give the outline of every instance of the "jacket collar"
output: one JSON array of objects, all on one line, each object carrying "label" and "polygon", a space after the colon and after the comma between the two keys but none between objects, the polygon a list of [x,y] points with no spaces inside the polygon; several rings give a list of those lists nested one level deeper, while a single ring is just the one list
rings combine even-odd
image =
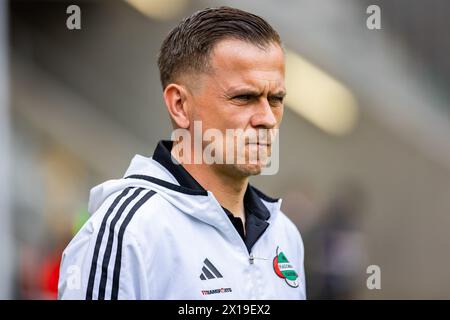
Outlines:
[{"label": "jacket collar", "polygon": [[[172,157],[171,152],[173,141],[167,140],[161,140],[157,145],[152,158],[159,163],[173,175],[181,187],[201,192],[201,191],[206,192],[199,182],[194,179],[185,168]],[[270,217],[270,213],[266,206],[262,202],[260,197],[269,202],[277,202],[277,199],[273,199],[263,194],[258,190],[248,184],[244,197],[244,205],[247,216],[252,214],[262,220],[268,220]],[[228,210],[226,210],[226,214],[230,214]]]}]

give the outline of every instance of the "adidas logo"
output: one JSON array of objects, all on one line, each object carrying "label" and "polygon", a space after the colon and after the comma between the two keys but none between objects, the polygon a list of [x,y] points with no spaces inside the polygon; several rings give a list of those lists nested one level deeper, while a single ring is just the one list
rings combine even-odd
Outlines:
[{"label": "adidas logo", "polygon": [[203,280],[207,280],[215,278],[223,278],[223,276],[221,274],[213,264],[206,258],[204,261],[204,265],[202,269],[202,274],[201,272],[200,279]]}]

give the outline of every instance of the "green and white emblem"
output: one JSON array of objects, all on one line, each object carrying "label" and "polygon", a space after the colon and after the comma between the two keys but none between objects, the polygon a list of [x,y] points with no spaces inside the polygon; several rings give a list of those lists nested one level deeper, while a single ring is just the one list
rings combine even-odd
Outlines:
[{"label": "green and white emblem", "polygon": [[279,252],[279,246],[276,250],[276,255],[273,260],[273,267],[275,272],[280,278],[285,279],[286,283],[291,287],[295,288],[299,286],[298,275],[293,266],[292,266],[283,252]]}]

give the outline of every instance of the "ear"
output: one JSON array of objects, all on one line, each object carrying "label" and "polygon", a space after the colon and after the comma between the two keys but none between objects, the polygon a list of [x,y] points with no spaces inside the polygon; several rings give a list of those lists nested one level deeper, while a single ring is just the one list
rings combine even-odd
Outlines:
[{"label": "ear", "polygon": [[171,118],[176,123],[178,127],[186,129],[189,127],[190,123],[189,111],[189,107],[187,103],[187,97],[188,93],[186,89],[182,86],[177,84],[171,83],[165,89],[163,94],[164,100]]}]

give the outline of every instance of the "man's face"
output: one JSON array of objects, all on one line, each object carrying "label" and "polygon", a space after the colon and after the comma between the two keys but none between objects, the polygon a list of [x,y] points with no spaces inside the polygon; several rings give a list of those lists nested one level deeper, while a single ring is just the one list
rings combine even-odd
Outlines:
[{"label": "man's face", "polygon": [[[241,129],[246,133],[252,132],[259,136],[256,143],[247,143],[243,145],[236,145],[236,139],[232,139],[236,152],[234,159],[239,155],[245,158],[245,163],[238,163],[216,166],[219,170],[225,170],[227,174],[233,175],[244,176],[259,174],[266,159],[260,159],[264,153],[271,154],[271,144],[274,133],[281,123],[283,112],[283,100],[285,93],[284,74],[284,55],[282,49],[276,44],[269,45],[264,49],[243,41],[234,39],[226,39],[216,44],[210,56],[210,71],[193,78],[195,82],[190,87],[191,94],[188,100],[192,111],[190,123],[201,120],[203,132],[212,128],[220,130],[225,135],[227,129]],[[223,159],[227,158],[225,144],[222,152]],[[252,163],[249,159],[255,159],[258,161]],[[229,139],[225,143],[230,147]],[[203,145],[204,149],[208,142]]]}]

